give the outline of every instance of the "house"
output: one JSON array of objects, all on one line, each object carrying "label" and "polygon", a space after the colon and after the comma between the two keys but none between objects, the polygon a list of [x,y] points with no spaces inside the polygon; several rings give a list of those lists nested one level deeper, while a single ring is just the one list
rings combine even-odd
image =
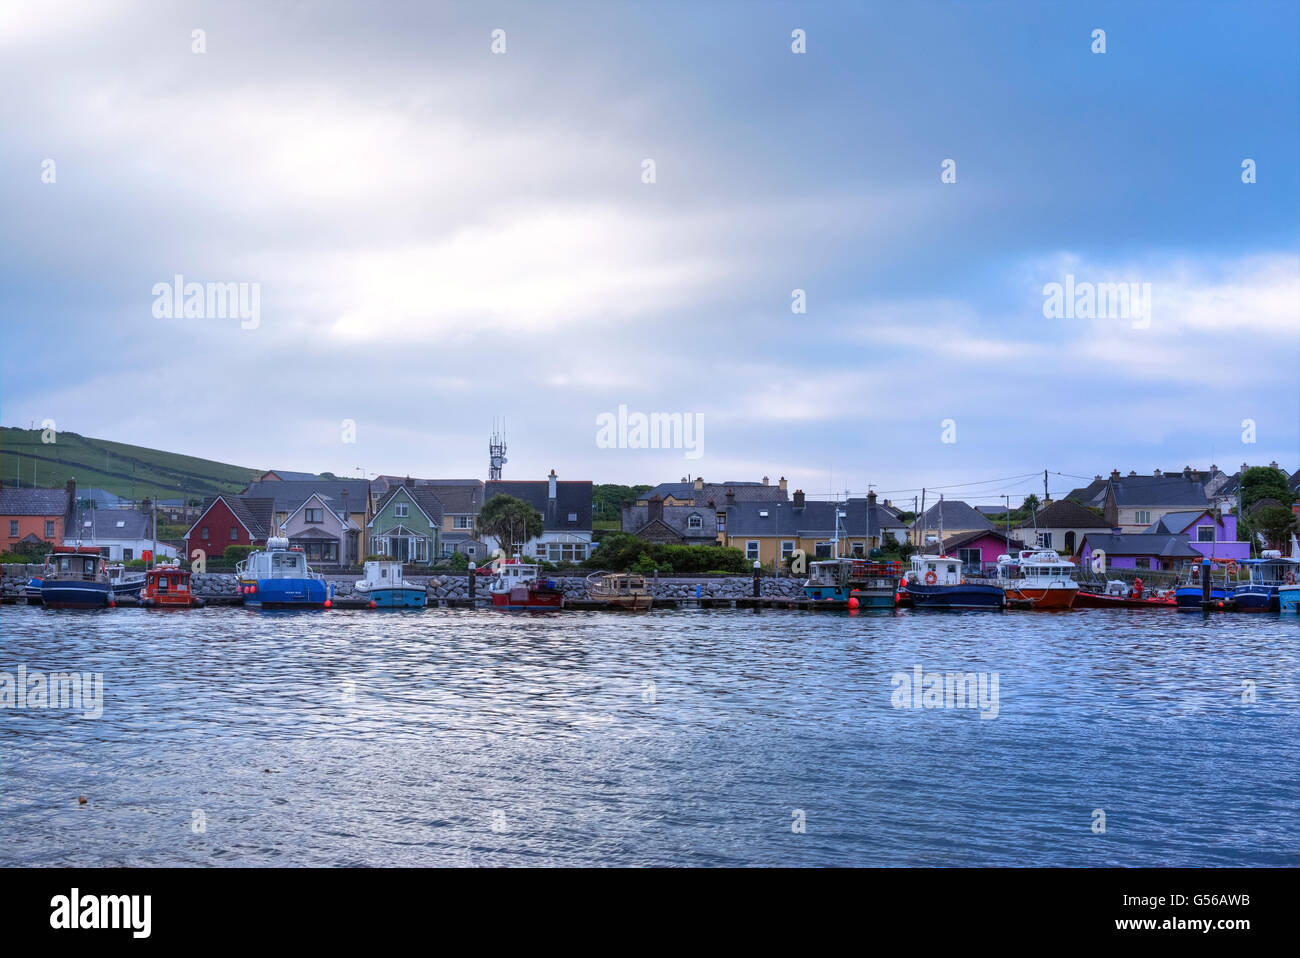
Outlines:
[{"label": "house", "polygon": [[1106,534],[1114,531],[1113,527],[1109,526],[1100,512],[1066,499],[1045,502],[1035,515],[1017,525],[1018,537],[1030,547],[1054,549],[1066,556],[1073,556],[1086,534]]},{"label": "house", "polygon": [[146,551],[152,552],[157,558],[176,558],[176,549],[164,543],[154,541],[152,519],[149,513],[135,510],[112,508],[104,509],[84,508],[78,510],[62,541],[65,546],[97,546],[105,558],[121,561],[141,559]]},{"label": "house", "polygon": [[369,481],[362,479],[318,478],[311,479],[279,479],[253,482],[240,497],[250,499],[272,498],[274,504],[273,528],[279,528],[301,507],[305,500],[314,495],[319,495],[327,504],[329,511],[345,514],[359,533],[357,553],[360,559],[371,552],[368,540],[368,524],[374,514]]},{"label": "house", "polygon": [[646,505],[651,497],[658,496],[666,506],[681,505],[702,506],[710,500],[721,502],[728,491],[733,493],[736,501],[763,501],[767,502],[788,501],[787,480],[782,476],[776,485],[771,484],[769,478],[765,476],[761,482],[753,481],[714,483],[706,483],[700,476],[674,483],[661,483],[638,497],[635,504],[641,506]]},{"label": "house", "polygon": [[320,567],[329,566],[343,567],[360,565],[364,560],[364,554],[360,552],[362,529],[349,515],[346,503],[342,503],[315,491],[307,497],[278,524],[277,534],[289,540],[290,547],[302,550],[309,564]]},{"label": "house", "polygon": [[405,562],[428,565],[442,556],[441,541],[443,518],[443,505],[431,486],[416,486],[414,479],[403,484],[392,486],[390,491],[379,503],[369,525],[370,546],[374,554],[388,556]]},{"label": "house", "polygon": [[[537,555],[552,562],[578,562],[586,559],[592,548],[592,501],[593,483],[589,481],[560,481],[552,469],[546,480],[530,481],[489,480],[484,485],[484,504],[497,495],[507,494],[530,503],[542,516],[544,530],[541,537],[524,544],[523,555]],[[493,540],[488,543],[494,550],[500,546]]]},{"label": "house", "polygon": [[1107,533],[1086,535],[1079,546],[1080,565],[1090,566],[1096,553],[1104,552],[1106,567],[1118,569],[1179,571],[1191,564],[1199,564],[1204,555],[1191,546],[1185,534],[1153,533],[1121,534]]},{"label": "house", "polygon": [[928,538],[938,538],[941,531],[945,538],[949,536],[958,536],[975,531],[990,531],[996,529],[990,520],[963,501],[941,499],[911,523],[909,533],[912,544],[926,551],[925,543]]},{"label": "house", "polygon": [[893,509],[877,502],[875,494],[841,501],[808,501],[802,490],[795,490],[791,501],[742,501],[730,492],[724,495],[725,528],[720,531],[724,545],[743,550],[747,558],[768,565],[786,561],[799,550],[812,559],[840,556],[866,556],[881,545],[887,529],[901,529],[902,525]]},{"label": "house", "polygon": [[89,488],[78,491],[78,507],[86,509],[129,509],[134,508],[135,502],[100,488]]},{"label": "house", "polygon": [[1205,556],[1213,558],[1230,559],[1239,561],[1250,557],[1250,543],[1237,540],[1237,517],[1231,513],[1222,514],[1207,509],[1168,513],[1145,530],[1145,534],[1185,534],[1190,546]]},{"label": "house", "polygon": [[1114,470],[1108,479],[1097,478],[1090,486],[1072,491],[1067,498],[1076,498],[1085,505],[1101,509],[1107,525],[1124,533],[1138,533],[1169,512],[1207,509],[1212,505],[1205,486],[1215,478],[1213,474],[1184,467],[1181,473],[1166,473],[1156,469],[1151,475],[1141,475],[1131,471],[1127,477]]},{"label": "house", "polygon": [[7,551],[30,537],[52,544],[61,543],[64,536],[65,526],[74,510],[76,491],[75,480],[69,479],[64,489],[0,487],[0,549]]},{"label": "house", "polygon": [[717,512],[715,507],[707,504],[701,508],[691,504],[675,504],[666,506],[660,496],[653,494],[643,506],[633,502],[625,503],[622,514],[622,530],[653,543],[677,545],[716,545],[718,540]]},{"label": "house", "polygon": [[445,557],[457,552],[463,553],[473,561],[481,564],[491,556],[492,547],[475,537],[478,516],[485,499],[484,481],[475,479],[416,480],[416,487],[429,486],[441,504],[442,510],[441,534],[439,538],[440,554]]},{"label": "house", "polygon": [[1014,555],[1028,547],[1021,539],[1014,537],[1009,538],[1004,533],[990,530],[976,530],[945,538],[937,554],[948,556],[954,556],[963,562],[963,573],[977,574],[996,565],[998,558],[1003,555]]},{"label": "house", "polygon": [[199,551],[205,557],[220,557],[229,545],[262,546],[276,527],[274,516],[275,501],[270,498],[256,498],[232,495],[220,495],[205,501],[199,516],[187,531],[185,538],[185,558],[194,559]]}]

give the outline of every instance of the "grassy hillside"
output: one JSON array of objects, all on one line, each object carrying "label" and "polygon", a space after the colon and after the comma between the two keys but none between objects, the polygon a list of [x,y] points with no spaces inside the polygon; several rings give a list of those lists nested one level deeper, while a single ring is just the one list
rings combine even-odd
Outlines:
[{"label": "grassy hillside", "polygon": [[139,499],[149,496],[164,498],[180,496],[195,498],[226,492],[238,492],[254,477],[254,469],[84,436],[70,432],[58,432],[55,443],[43,444],[41,431],[0,426],[0,477],[6,485],[62,487],[68,478],[75,478],[80,489],[101,488],[126,498]]}]

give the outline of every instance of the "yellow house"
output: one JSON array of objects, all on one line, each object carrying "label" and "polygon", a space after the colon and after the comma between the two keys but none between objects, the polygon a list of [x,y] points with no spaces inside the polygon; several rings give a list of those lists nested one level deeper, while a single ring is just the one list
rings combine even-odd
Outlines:
[{"label": "yellow house", "polygon": [[719,532],[721,543],[742,550],[747,558],[768,566],[787,560],[799,549],[811,560],[839,556],[866,556],[881,545],[882,538],[896,513],[888,507],[877,505],[874,493],[840,502],[807,501],[802,490],[796,490],[791,501],[771,503],[757,502],[733,502],[725,507],[725,530]]}]

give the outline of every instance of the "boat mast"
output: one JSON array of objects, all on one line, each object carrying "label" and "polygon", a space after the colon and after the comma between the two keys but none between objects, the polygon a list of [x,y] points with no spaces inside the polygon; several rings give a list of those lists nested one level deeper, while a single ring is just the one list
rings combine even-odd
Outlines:
[{"label": "boat mast", "polygon": [[939,519],[939,552],[940,556],[947,555],[944,546],[943,521],[943,513],[942,509],[943,503],[943,494],[941,491],[940,496],[938,521]]}]

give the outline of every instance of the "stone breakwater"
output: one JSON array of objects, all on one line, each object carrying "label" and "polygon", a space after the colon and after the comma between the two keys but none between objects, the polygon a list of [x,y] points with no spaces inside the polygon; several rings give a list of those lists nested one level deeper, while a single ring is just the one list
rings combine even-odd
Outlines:
[{"label": "stone breakwater", "polygon": [[[698,586],[700,598],[711,599],[745,598],[753,595],[752,577],[735,576],[710,578],[646,578],[653,597],[665,599],[686,599],[695,597]],[[407,581],[428,587],[430,600],[447,599],[469,599],[468,575],[446,574],[432,576],[406,575]],[[192,579],[195,594],[206,597],[238,595],[236,575],[229,573],[196,574]],[[803,598],[802,579],[762,577],[760,581],[760,596],[767,598]],[[3,567],[2,595],[21,595],[29,578],[40,573],[41,565]],[[585,575],[567,576],[557,574],[548,577],[563,587],[566,598],[577,599],[586,598],[586,579]],[[353,598],[358,575],[326,575],[325,579],[334,586],[335,595],[340,598]],[[477,583],[477,594],[484,595],[488,579],[482,576]]]}]

